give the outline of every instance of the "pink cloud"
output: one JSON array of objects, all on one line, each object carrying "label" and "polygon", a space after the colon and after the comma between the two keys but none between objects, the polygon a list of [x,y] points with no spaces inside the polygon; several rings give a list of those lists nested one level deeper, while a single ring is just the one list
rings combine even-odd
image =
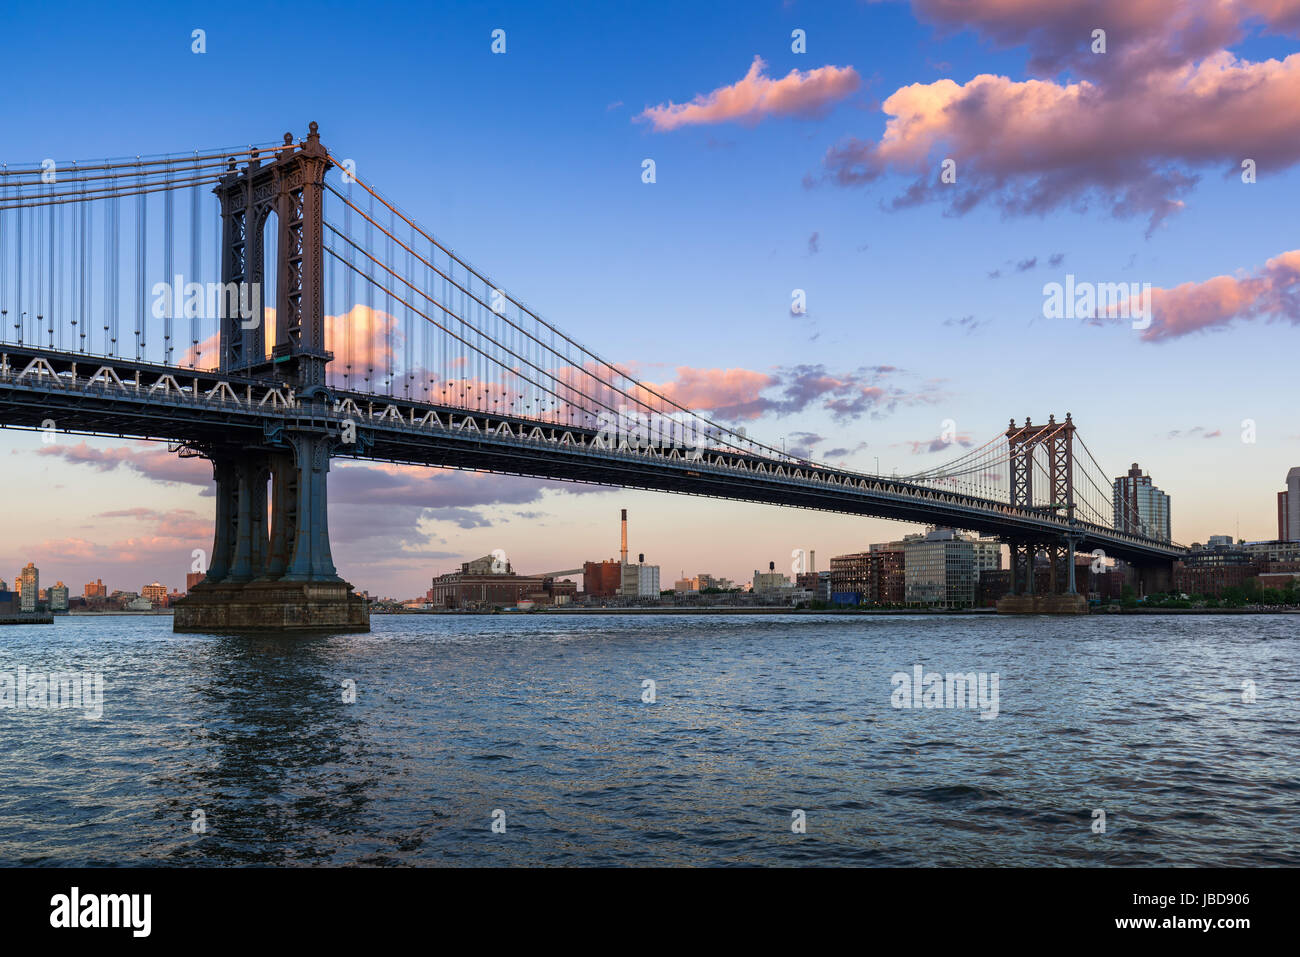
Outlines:
[{"label": "pink cloud", "polygon": [[780,382],[775,376],[746,369],[697,369],[683,366],[676,368],[676,380],[660,384],[646,383],[652,388],[679,405],[689,409],[713,410],[732,418],[749,419],[757,417],[766,409],[760,396],[763,390]]},{"label": "pink cloud", "polygon": [[650,120],[656,132],[664,132],[690,125],[706,125],[734,121],[753,124],[767,116],[782,115],[807,117],[821,115],[833,102],[851,94],[859,87],[860,77],[853,67],[825,66],[804,72],[794,69],[783,78],[774,80],[764,74],[766,63],[757,55],[743,79],[735,83],[695,97],[689,103],[679,104],[670,102],[645,109],[636,119]]},{"label": "pink cloud", "polygon": [[1249,320],[1264,317],[1284,320],[1300,325],[1300,249],[1283,253],[1270,259],[1253,274],[1242,276],[1221,275],[1201,282],[1188,282],[1170,289],[1153,289],[1151,295],[1152,321],[1141,337],[1147,341],[1161,341],[1231,324],[1235,320]]},{"label": "pink cloud", "polygon": [[56,444],[36,450],[37,455],[61,458],[70,463],[88,465],[101,471],[111,471],[123,466],[130,468],[155,481],[207,486],[212,482],[211,464],[201,458],[182,458],[161,446],[150,447],[150,443],[139,443],[135,446],[121,446],[105,448],[94,447],[83,441],[75,445]]},{"label": "pink cloud", "polygon": [[[911,183],[890,202],[895,209],[940,200],[958,215],[988,200],[1010,215],[1039,214],[1061,207],[1085,208],[1096,202],[1118,217],[1144,215],[1153,227],[1177,209],[1205,166],[1230,176],[1248,156],[1262,169],[1279,170],[1300,160],[1300,54],[1256,62],[1240,59],[1223,47],[1242,38],[1249,22],[1287,31],[1300,23],[1300,0],[1178,0],[1066,0],[1048,7],[1025,0],[917,0],[915,7],[924,18],[953,29],[968,25],[1000,45],[1029,44],[1031,72],[1049,73],[1072,69],[1077,78],[1018,80],[984,73],[962,83],[947,79],[901,87],[883,101],[886,129],[878,141],[848,138],[826,151],[821,178],[841,186],[863,186],[891,173],[913,177]],[[1094,27],[1108,28],[1108,53],[1092,54],[1088,42]],[[956,183],[941,182],[941,163],[954,160]]]},{"label": "pink cloud", "polygon": [[899,371],[893,366],[874,366],[843,373],[829,373],[824,366],[803,364],[766,373],[743,369],[700,369],[678,366],[675,381],[646,384],[686,408],[708,412],[718,419],[735,422],[755,419],[765,414],[785,415],[801,412],[817,403],[839,422],[852,421],[865,414],[877,415],[891,411],[898,405],[934,401],[939,395],[934,392],[911,392],[885,382],[888,376]]},{"label": "pink cloud", "polygon": [[[1048,5],[1039,0],[912,0],[917,17],[948,34],[968,28],[998,47],[1026,46],[1031,54],[1029,69],[1035,75],[1053,75],[1065,69],[1080,73],[1129,75],[1194,61],[1239,42],[1253,26],[1274,33],[1291,33],[1300,27],[1300,3],[1295,0],[1054,0]],[[1105,55],[1092,52],[1093,30],[1106,30],[1107,46]]]}]

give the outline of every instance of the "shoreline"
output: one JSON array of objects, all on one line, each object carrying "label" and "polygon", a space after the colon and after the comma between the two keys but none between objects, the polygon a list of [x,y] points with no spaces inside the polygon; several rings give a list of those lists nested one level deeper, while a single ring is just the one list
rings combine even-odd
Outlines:
[{"label": "shoreline", "polygon": [[[614,608],[552,608],[523,611],[503,609],[499,612],[471,610],[432,610],[372,611],[371,615],[448,615],[452,616],[533,615],[618,615],[622,614],[669,615],[695,614],[706,615],[746,615],[892,616],[897,615],[943,617],[989,616],[998,614],[994,608],[979,608],[944,610],[928,609],[800,609],[766,606],[748,608],[726,607],[700,608],[666,608],[644,607]],[[1140,608],[1090,611],[1089,616],[1168,615],[1300,615],[1300,608],[1263,609],[1249,608],[1230,608],[1220,609]],[[1036,617],[1032,615],[1007,615],[1006,617]]]}]

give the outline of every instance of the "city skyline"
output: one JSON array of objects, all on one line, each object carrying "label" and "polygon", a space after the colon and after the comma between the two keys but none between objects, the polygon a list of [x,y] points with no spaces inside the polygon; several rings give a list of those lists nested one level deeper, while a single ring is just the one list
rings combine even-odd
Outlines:
[{"label": "city skyline", "polygon": [[[438,20],[449,56],[412,72],[433,89],[453,85],[434,122],[413,121],[396,102],[355,110],[356,84],[326,74],[305,100],[338,148],[444,237],[501,273],[540,311],[693,407],[708,410],[764,440],[864,471],[907,474],[944,461],[1015,416],[1073,413],[1113,477],[1135,460],[1173,500],[1173,538],[1186,544],[1224,533],[1254,541],[1274,537],[1277,489],[1300,450],[1288,411],[1289,353],[1274,341],[1294,324],[1294,252],[1276,205],[1296,187],[1295,161],[1271,125],[1249,125],[1300,68],[1282,38],[1289,25],[1250,5],[1183,47],[1194,26],[1184,17],[1102,4],[1148,50],[1171,54],[1147,66],[1121,41],[1108,54],[1061,53],[1077,24],[1065,12],[1026,23],[995,23],[991,4],[972,4],[965,20],[937,4],[869,4],[829,13],[793,5],[756,14],[737,5],[690,13],[698,31],[611,13],[601,24],[512,10],[500,24],[465,10]],[[623,506],[633,511],[637,551],[669,570],[682,543],[701,569],[736,579],[799,546],[837,555],[922,526],[526,479],[336,461],[330,489],[335,555],[341,575],[368,591],[420,594],[431,573],[503,547],[521,569],[545,569],[613,555],[605,516]],[[195,549],[211,549],[212,494],[208,465],[138,441],[11,432],[5,494],[33,507],[13,510],[0,558],[14,568],[31,559],[74,582],[118,566],[130,580],[179,584]],[[270,38],[224,36],[214,12],[203,56],[189,49],[195,15],[158,8],[142,29],[170,68],[187,71],[185,94],[155,87],[145,69],[120,63],[118,95],[149,94],[171,121],[154,130],[121,123],[91,97],[72,98],[57,121],[34,105],[85,79],[100,46],[127,39],[111,14],[85,6],[86,34],[69,38],[72,67],[35,95],[51,15],[25,8],[14,16],[34,42],[13,52],[14,118],[3,145],[13,162],[79,156],[89,142],[110,156],[213,142],[206,116],[224,99],[223,76],[271,57]],[[1135,90],[1176,117],[1246,78],[1261,78],[1259,97],[1207,115],[1218,139],[1208,153],[1170,121],[1147,131],[1164,149],[1126,140],[1133,166],[1106,179],[1104,158],[1084,148],[1021,169],[968,129],[939,126],[946,139],[901,141],[944,103],[1031,97],[1044,120],[1086,130],[1115,119],[1114,99]],[[1045,318],[1044,288],[1071,280],[1152,284],[1154,324]],[[328,58],[383,32],[383,16],[345,38],[325,25],[305,23],[304,43]],[[271,138],[305,120],[255,101],[244,118]],[[969,207],[940,193],[939,167],[950,146],[958,159],[955,188],[972,181]],[[555,61],[553,49],[580,44],[595,55],[595,80]],[[1061,353],[1093,356],[1095,374],[1065,382],[1056,369]],[[1098,113],[1072,108],[1062,94],[1086,82],[1099,92]],[[533,148],[501,151],[487,114]],[[383,65],[375,85],[403,75],[406,53]],[[510,37],[506,55],[492,54],[489,33],[500,25]],[[1005,130],[1020,147],[1038,146],[1033,128]],[[1238,225],[1231,247],[1216,240],[1225,217]],[[575,554],[556,557],[553,540],[561,531]],[[641,181],[645,158],[655,159],[657,182]],[[806,292],[806,310],[792,313],[791,290]],[[1241,160],[1257,162],[1255,182],[1243,182]],[[401,128],[405,149],[380,148]],[[805,52],[792,49],[793,31],[805,32]],[[683,221],[710,226],[681,234]]]}]

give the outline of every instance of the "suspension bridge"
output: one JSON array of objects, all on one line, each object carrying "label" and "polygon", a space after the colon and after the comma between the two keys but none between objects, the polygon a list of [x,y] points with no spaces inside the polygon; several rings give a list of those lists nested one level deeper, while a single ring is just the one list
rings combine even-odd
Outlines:
[{"label": "suspension bridge", "polygon": [[492,472],[732,499],[954,527],[997,536],[1011,548],[1013,596],[1033,596],[1035,555],[1048,555],[1051,591],[1074,595],[1074,551],[1098,549],[1131,563],[1158,588],[1184,549],[1143,529],[1114,527],[1109,477],[1086,448],[1071,417],[1015,424],[942,466],[907,476],[866,474],[797,457],[687,407],[581,344],[441,242],[323,146],[315,122],[306,138],[237,148],[115,160],[0,166],[0,426],[166,441],[179,456],[202,456],[212,464],[216,490],[215,531],[205,581],[176,607],[177,631],[368,629],[368,612],[334,566],[328,529],[327,478],[332,457]]}]

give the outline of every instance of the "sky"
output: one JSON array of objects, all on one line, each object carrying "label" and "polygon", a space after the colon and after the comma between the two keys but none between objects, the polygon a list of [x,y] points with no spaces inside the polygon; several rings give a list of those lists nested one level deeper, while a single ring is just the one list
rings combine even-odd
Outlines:
[{"label": "sky", "polygon": [[[1170,497],[1174,540],[1276,537],[1276,493],[1300,457],[1294,369],[1300,308],[1300,242],[1294,234],[1300,183],[1300,0],[915,0],[908,2],[524,3],[260,5],[249,23],[218,4],[135,3],[130,16],[100,4],[6,7],[0,27],[4,72],[0,159],[12,165],[269,142],[318,122],[323,142],[433,233],[569,334],[690,406],[744,426],[753,437],[864,471],[906,474],[933,467],[1006,429],[1008,420],[1071,413],[1088,448],[1113,477],[1137,462]],[[521,573],[565,569],[617,555],[619,508],[630,509],[630,550],[661,566],[663,583],[698,571],[744,580],[771,561],[788,570],[793,549],[816,550],[818,562],[920,529],[897,522],[507,477],[336,461],[330,477],[332,550],[341,574],[359,588],[399,598],[424,594],[431,577],[499,548]],[[194,548],[211,548],[213,500],[207,466],[145,442],[0,432],[0,578],[10,581],[28,560],[78,593],[86,580],[133,591],[156,579],[182,589]],[[1151,285],[1150,324],[1111,315],[1048,315],[1045,285],[1081,281]]]}]

